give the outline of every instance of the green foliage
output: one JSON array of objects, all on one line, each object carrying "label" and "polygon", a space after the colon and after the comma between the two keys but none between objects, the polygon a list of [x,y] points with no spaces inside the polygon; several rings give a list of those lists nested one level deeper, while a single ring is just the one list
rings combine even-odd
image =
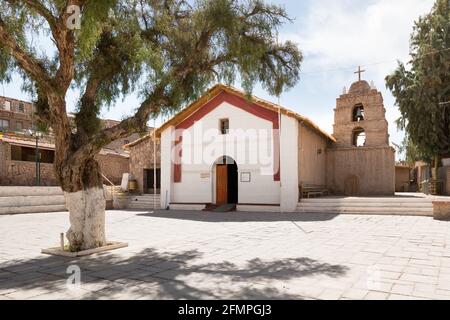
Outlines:
[{"label": "green foliage", "polygon": [[410,165],[414,165],[414,163],[418,161],[422,161],[431,162],[432,156],[432,155],[425,154],[421,152],[408,135],[405,135],[404,139],[400,145],[396,145],[394,144],[396,148],[399,153],[404,155],[404,161]]},{"label": "green foliage", "polygon": [[[100,130],[99,117],[102,108],[113,106],[116,100],[139,90],[143,105],[136,106],[138,126],[145,125],[149,117],[159,113],[172,113],[196,98],[216,82],[232,83],[240,79],[244,88],[250,93],[255,84],[260,83],[269,93],[277,95],[298,83],[302,55],[296,45],[290,42],[281,43],[277,41],[278,30],[283,24],[291,21],[284,9],[278,6],[266,4],[263,0],[199,0],[195,1],[173,0],[87,0],[82,8],[81,30],[73,30],[73,36],[75,55],[72,87],[80,90],[76,124],[79,135],[75,137],[74,145],[81,145]],[[57,44],[49,19],[35,8],[12,1],[0,0],[0,20],[11,24],[8,31],[20,44],[21,48],[47,70],[50,77],[55,79],[61,66],[63,53],[57,45],[46,52],[36,52],[31,39],[50,35]],[[15,71],[20,70],[27,79],[27,88],[39,94],[42,101],[46,101],[44,86],[17,65],[11,58],[11,52],[0,46],[0,77],[6,79]],[[58,19],[64,12],[68,1],[60,0],[41,0],[35,2],[46,6],[54,19]],[[42,103],[38,110],[43,119],[51,120],[52,116],[48,103]],[[129,132],[141,130],[127,121],[122,128]],[[108,143],[108,137],[99,137],[95,144]],[[64,27],[57,24],[56,32],[63,31]]]},{"label": "green foliage", "polygon": [[391,75],[386,78],[387,86],[392,92],[398,104],[401,115],[398,123],[400,129],[406,129],[410,145],[415,146],[420,154],[429,157],[433,155],[444,155],[450,153],[450,12],[450,3],[446,0],[437,0],[431,13],[419,19],[415,24],[414,31],[411,38],[411,60],[407,66],[400,63],[398,69]]}]

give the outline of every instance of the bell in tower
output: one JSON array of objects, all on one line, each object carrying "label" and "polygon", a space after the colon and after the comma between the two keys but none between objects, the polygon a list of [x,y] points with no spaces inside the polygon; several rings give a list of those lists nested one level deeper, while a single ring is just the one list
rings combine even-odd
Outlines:
[{"label": "bell in tower", "polygon": [[385,116],[386,111],[383,104],[383,99],[381,93],[366,81],[361,79],[361,73],[366,72],[359,67],[357,72],[358,76],[358,81],[352,84],[350,88],[346,94],[342,94],[337,100],[335,112],[334,135],[337,141],[336,144],[340,147],[362,147],[354,143],[355,139],[355,135],[363,131],[367,141],[363,145],[364,147],[389,146],[388,125]]}]

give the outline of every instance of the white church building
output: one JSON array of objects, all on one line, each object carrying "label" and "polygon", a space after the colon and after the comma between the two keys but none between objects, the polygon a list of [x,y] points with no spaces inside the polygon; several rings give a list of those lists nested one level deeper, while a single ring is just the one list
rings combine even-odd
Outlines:
[{"label": "white church building", "polygon": [[290,212],[294,211],[299,201],[299,191],[302,186],[326,187],[327,183],[326,177],[327,167],[326,152],[329,146],[335,142],[334,138],[305,117],[274,104],[255,97],[249,97],[243,92],[232,87],[219,84],[210,89],[198,100],[183,110],[159,128],[156,133],[160,139],[161,153],[161,178],[160,187],[162,208],[200,210],[210,207],[232,207],[239,211],[261,211]]}]

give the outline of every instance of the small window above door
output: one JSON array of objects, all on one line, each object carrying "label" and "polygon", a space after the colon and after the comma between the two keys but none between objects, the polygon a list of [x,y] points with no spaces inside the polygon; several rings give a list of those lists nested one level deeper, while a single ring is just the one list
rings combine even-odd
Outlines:
[{"label": "small window above door", "polygon": [[229,119],[221,119],[220,122],[220,131],[222,135],[225,135],[229,133]]}]

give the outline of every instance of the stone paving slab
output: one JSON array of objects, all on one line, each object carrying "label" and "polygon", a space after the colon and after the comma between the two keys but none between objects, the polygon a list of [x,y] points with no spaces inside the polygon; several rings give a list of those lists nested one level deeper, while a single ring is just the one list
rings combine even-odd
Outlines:
[{"label": "stone paving slab", "polygon": [[[450,300],[450,222],[435,221],[428,217],[337,215],[325,214],[221,213],[208,214],[193,212],[161,211],[154,213],[139,211],[108,211],[107,216],[107,240],[127,242],[129,247],[112,252],[77,258],[47,256],[40,253],[40,249],[58,245],[60,233],[68,230],[68,213],[49,213],[0,216],[0,300],[23,299],[224,299],[361,299],[376,300],[431,299]],[[67,272],[79,267],[81,284],[74,285],[73,274]]]}]

